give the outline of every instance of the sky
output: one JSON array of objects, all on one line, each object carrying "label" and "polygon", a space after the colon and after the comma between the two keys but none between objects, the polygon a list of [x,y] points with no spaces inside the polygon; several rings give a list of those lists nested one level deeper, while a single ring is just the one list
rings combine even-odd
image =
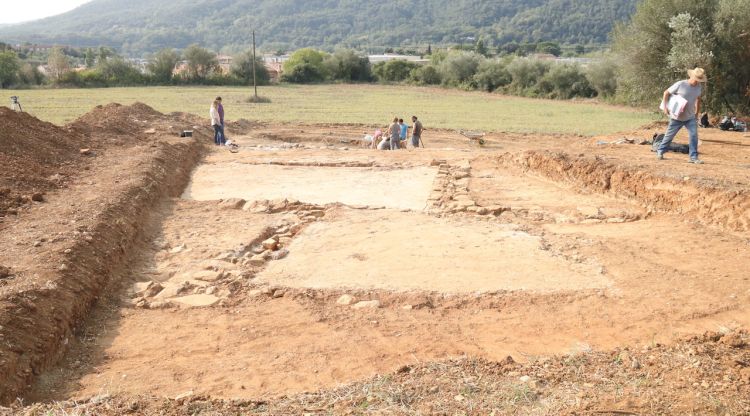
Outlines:
[{"label": "sky", "polygon": [[0,0],[0,24],[11,23],[16,23],[39,19],[63,13],[71,10],[92,0]]}]

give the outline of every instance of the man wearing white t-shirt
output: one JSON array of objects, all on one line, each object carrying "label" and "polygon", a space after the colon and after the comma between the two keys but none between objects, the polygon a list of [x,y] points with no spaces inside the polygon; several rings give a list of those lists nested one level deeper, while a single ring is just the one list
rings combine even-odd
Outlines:
[{"label": "man wearing white t-shirt", "polygon": [[[697,117],[700,112],[702,86],[707,80],[704,69],[700,68],[696,68],[692,70],[688,70],[689,79],[677,82],[665,91],[663,95],[663,105],[664,111],[670,118],[669,124],[663,140],[657,151],[657,158],[660,160],[664,159],[664,155],[673,139],[683,126],[689,131],[689,143],[690,163],[702,164],[703,163],[698,157],[698,140]],[[673,114],[669,104],[670,98],[674,95],[678,96],[688,102],[681,106],[681,112],[677,114]]]}]

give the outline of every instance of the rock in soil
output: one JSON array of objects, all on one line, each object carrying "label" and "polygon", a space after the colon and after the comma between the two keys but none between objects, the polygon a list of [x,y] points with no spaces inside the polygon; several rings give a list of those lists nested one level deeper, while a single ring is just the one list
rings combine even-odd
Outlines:
[{"label": "rock in soil", "polygon": [[380,307],[380,301],[378,300],[371,300],[369,301],[362,301],[358,302],[352,306],[354,309],[358,309],[369,308],[375,309]]},{"label": "rock in soil", "polygon": [[350,305],[356,301],[356,297],[355,299],[352,295],[345,294],[341,296],[340,296],[336,302],[337,305],[347,306]]}]

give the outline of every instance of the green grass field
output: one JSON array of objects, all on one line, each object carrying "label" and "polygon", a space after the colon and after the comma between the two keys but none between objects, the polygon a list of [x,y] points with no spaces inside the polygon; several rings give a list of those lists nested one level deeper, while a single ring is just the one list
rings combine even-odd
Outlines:
[{"label": "green grass field", "polygon": [[145,103],[162,112],[184,111],[207,117],[211,100],[217,95],[222,95],[228,120],[243,118],[253,120],[286,122],[293,121],[308,123],[343,123],[386,124],[395,114],[406,119],[413,114],[418,115],[426,127],[509,132],[571,133],[586,135],[610,134],[635,128],[656,119],[656,115],[645,111],[596,103],[529,99],[476,92],[418,87],[338,84],[340,85],[289,85],[261,87],[258,94],[271,99],[270,104],[251,104],[246,101],[252,94],[252,88],[238,87],[142,87],[126,88],[6,90],[5,96],[18,95],[25,110],[41,119],[58,124],[64,124],[91,110],[96,105],[114,102],[129,104],[139,101]]}]

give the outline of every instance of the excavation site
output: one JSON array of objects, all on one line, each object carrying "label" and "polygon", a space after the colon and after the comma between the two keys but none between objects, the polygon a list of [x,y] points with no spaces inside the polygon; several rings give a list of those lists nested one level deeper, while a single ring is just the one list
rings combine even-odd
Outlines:
[{"label": "excavation site", "polygon": [[[70,124],[59,126],[0,108],[0,413],[29,415],[342,414],[569,414],[573,415],[750,414],[750,136],[713,129],[701,130],[703,166],[688,164],[686,155],[670,153],[660,162],[644,140],[665,128],[663,122],[604,137],[487,132],[480,142],[450,130],[428,129],[423,148],[379,152],[360,143],[366,125],[230,122],[226,132],[236,147],[214,146],[213,131],[203,118],[183,113],[162,114],[144,104],[99,106]],[[688,141],[683,131],[676,142]]]}]

